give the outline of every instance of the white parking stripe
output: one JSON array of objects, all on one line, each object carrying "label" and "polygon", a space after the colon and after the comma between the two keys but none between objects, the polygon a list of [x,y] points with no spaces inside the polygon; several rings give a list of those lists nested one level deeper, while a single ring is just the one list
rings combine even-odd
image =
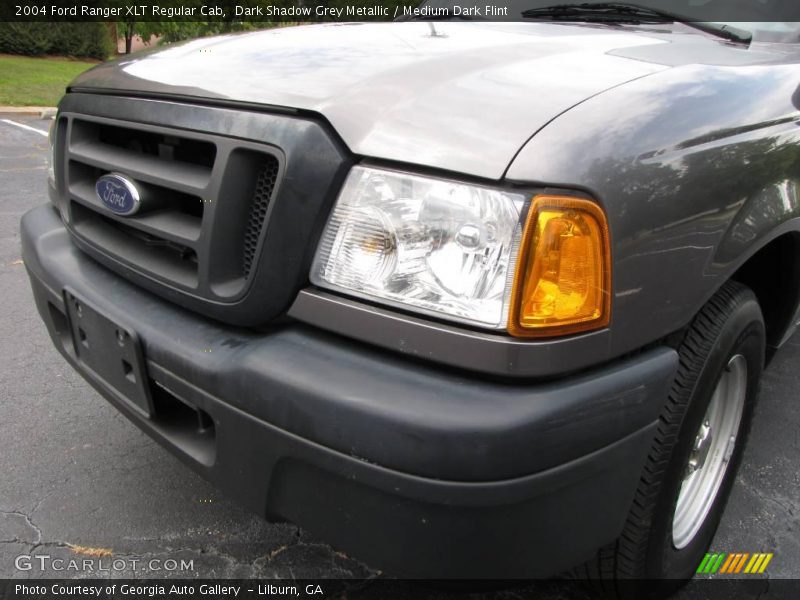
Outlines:
[{"label": "white parking stripe", "polygon": [[49,135],[47,131],[43,131],[37,128],[31,127],[27,125],[10,120],[6,119],[0,119],[2,122],[22,128],[31,131],[35,132],[46,137]]}]

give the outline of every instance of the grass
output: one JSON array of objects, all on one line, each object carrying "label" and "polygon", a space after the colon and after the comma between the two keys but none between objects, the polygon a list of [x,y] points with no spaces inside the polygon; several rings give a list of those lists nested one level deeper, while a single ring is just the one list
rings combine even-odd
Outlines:
[{"label": "grass", "polygon": [[98,63],[86,62],[58,57],[36,58],[0,54],[0,105],[23,106],[55,106],[63,95],[67,85],[75,76]]}]

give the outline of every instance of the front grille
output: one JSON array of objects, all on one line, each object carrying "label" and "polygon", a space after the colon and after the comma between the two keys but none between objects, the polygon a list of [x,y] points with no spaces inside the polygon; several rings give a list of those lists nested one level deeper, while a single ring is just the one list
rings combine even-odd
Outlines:
[{"label": "front grille", "polygon": [[[74,244],[94,260],[132,284],[185,309],[236,326],[262,326],[287,313],[299,290],[306,286],[313,252],[335,197],[355,159],[329,125],[312,114],[273,106],[240,105],[233,101],[184,98],[168,100],[118,94],[97,94],[74,88],[61,101],[56,126],[55,165],[56,202]],[[95,187],[98,178],[111,172],[124,176],[146,195],[141,211],[129,216],[116,215],[96,196]]]},{"label": "front grille", "polygon": [[[65,131],[64,155],[58,163],[64,167],[63,194],[68,224],[75,235],[108,258],[171,287],[211,300],[232,300],[243,293],[258,261],[258,254],[267,219],[268,208],[276,192],[281,170],[280,154],[269,146],[216,135],[78,114],[66,114],[59,118],[59,131]],[[109,173],[122,174],[132,181],[144,200],[140,211],[130,216],[119,216],[108,210],[97,197],[94,187],[99,177]]]}]

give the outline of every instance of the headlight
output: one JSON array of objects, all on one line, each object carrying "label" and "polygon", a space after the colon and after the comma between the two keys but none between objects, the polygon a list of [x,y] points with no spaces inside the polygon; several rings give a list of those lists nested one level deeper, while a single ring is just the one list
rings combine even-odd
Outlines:
[{"label": "headlight", "polygon": [[606,326],[610,317],[610,244],[605,214],[595,202],[569,196],[540,195],[532,199],[523,228],[521,218],[528,196],[509,191],[399,172],[358,166],[351,171],[326,226],[312,266],[311,281],[319,287],[460,322],[508,332],[520,337],[570,334]]},{"label": "headlight", "polygon": [[49,147],[47,158],[47,172],[48,182],[51,187],[55,187],[55,174],[54,170],[55,160],[55,140],[56,120],[53,119],[50,126],[48,135]]},{"label": "headlight", "polygon": [[323,234],[312,268],[311,281],[318,286],[385,303],[411,308],[452,320],[498,329],[506,327],[509,293],[517,248],[521,237],[520,215],[525,201],[525,195],[399,172],[358,166],[351,171]]}]

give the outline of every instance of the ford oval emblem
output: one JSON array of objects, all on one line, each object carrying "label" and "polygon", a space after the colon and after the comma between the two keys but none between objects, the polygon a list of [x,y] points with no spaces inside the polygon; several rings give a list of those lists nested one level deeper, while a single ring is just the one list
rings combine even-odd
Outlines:
[{"label": "ford oval emblem", "polygon": [[141,197],[134,183],[126,177],[122,175],[114,173],[110,173],[102,176],[96,181],[95,188],[96,194],[98,198],[104,206],[114,213],[123,216],[129,216],[134,214],[139,210],[141,203]]}]

